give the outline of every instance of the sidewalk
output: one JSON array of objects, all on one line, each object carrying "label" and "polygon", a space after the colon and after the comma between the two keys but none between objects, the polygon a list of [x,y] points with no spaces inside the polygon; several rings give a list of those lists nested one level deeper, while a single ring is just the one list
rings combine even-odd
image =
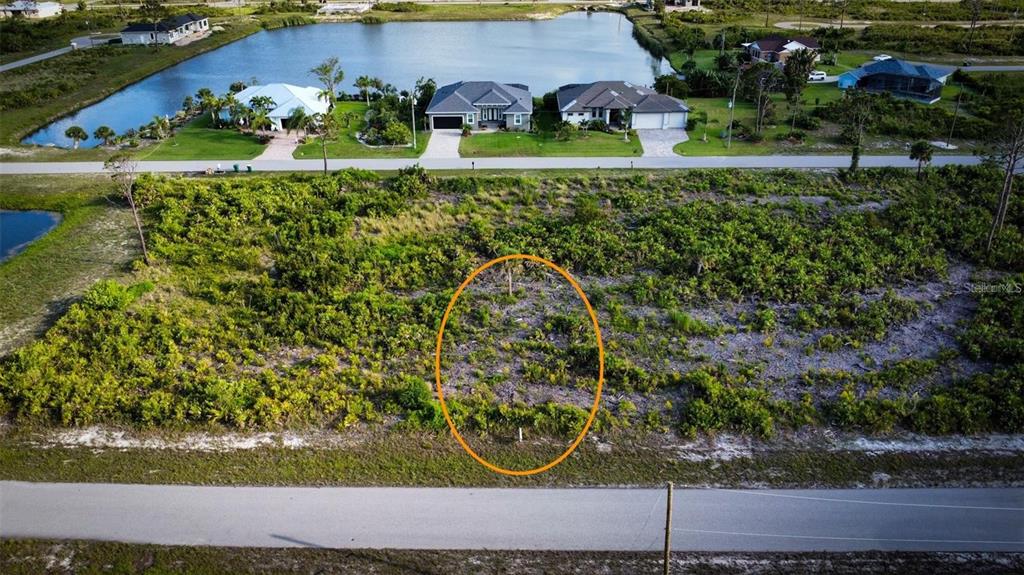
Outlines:
[{"label": "sidewalk", "polygon": [[[829,169],[848,168],[851,157],[843,155],[786,156],[746,156],[604,157],[454,158],[368,159],[328,159],[328,170],[355,168],[379,171],[392,171],[418,164],[429,170],[460,170],[483,169],[495,170],[574,169],[682,169],[705,168],[762,169]],[[164,173],[201,173],[217,165],[252,164],[254,171],[323,171],[323,160],[223,160],[154,161],[140,161],[138,171]],[[73,174],[104,173],[103,162],[0,162],[0,174]],[[917,163],[905,156],[876,156],[861,156],[860,166],[864,168],[889,167],[916,169]],[[936,155],[930,165],[936,167],[947,165],[978,165],[982,159],[972,155]]]}]

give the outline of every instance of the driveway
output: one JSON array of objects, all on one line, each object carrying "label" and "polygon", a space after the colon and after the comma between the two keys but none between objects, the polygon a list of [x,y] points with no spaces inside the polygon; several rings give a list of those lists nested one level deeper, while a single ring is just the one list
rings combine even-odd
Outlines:
[{"label": "driveway", "polygon": [[426,159],[448,159],[459,158],[459,145],[461,141],[461,130],[455,129],[434,129],[425,151],[420,157]]},{"label": "driveway", "polygon": [[272,139],[264,150],[255,160],[289,160],[293,159],[293,154],[298,145],[298,138],[296,134],[290,134],[283,132],[275,132]]},{"label": "driveway", "polygon": [[643,157],[672,157],[676,156],[673,150],[675,144],[687,141],[688,135],[684,129],[644,129],[636,131],[643,147]]}]

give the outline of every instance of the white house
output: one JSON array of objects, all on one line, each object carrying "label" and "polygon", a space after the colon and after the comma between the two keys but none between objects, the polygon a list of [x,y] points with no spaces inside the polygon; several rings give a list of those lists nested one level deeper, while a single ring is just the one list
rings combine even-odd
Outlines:
[{"label": "white house", "polygon": [[685,128],[689,109],[682,100],[658,93],[648,88],[620,81],[601,81],[588,84],[571,84],[560,87],[555,95],[562,121],[580,124],[596,119],[604,120],[608,125],[623,127],[629,116],[629,127],[636,129],[658,129]]},{"label": "white house", "polygon": [[264,85],[250,86],[234,95],[235,99],[246,106],[250,106],[253,99],[260,97],[269,98],[272,103],[268,116],[271,121],[273,131],[280,131],[288,128],[287,121],[297,107],[303,109],[307,115],[322,114],[327,113],[330,108],[329,102],[320,97],[321,89],[316,87],[302,87],[281,83],[275,83]]},{"label": "white house", "polygon": [[57,2],[35,2],[27,0],[18,0],[6,5],[0,6],[0,17],[23,17],[33,19],[39,19],[57,16],[63,12],[63,8],[61,4]]},{"label": "white house", "polygon": [[194,36],[208,32],[210,28],[208,18],[191,13],[169,18],[156,23],[138,23],[129,25],[119,33],[123,44],[147,45],[158,44],[172,44]]}]

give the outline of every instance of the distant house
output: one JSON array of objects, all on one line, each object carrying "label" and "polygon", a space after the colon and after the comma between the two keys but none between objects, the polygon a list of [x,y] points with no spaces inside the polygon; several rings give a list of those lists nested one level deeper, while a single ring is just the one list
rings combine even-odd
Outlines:
[{"label": "distant house", "polygon": [[753,59],[771,63],[784,64],[791,54],[800,50],[809,50],[815,53],[815,62],[820,58],[820,45],[815,39],[808,37],[801,37],[787,38],[779,36],[772,36],[750,43],[743,44],[744,50]]},{"label": "distant house", "polygon": [[652,129],[685,128],[689,109],[683,101],[666,95],[659,94],[650,89],[621,81],[601,81],[588,84],[571,84],[560,87],[555,95],[562,120],[579,124],[595,119],[601,119],[611,126],[623,126],[627,110],[631,111],[630,127],[636,129]]},{"label": "distant house", "polygon": [[877,61],[863,67],[843,73],[838,77],[838,87],[843,90],[855,87],[873,92],[886,92],[898,97],[909,98],[928,103],[934,103],[940,99],[942,88],[952,73],[951,69],[922,64],[913,64],[899,59],[889,59],[882,61]]},{"label": "distant house", "polygon": [[57,2],[35,2],[24,0],[18,0],[0,7],[0,17],[22,17],[32,19],[39,19],[57,16],[63,12],[63,8],[61,4]]},{"label": "distant house", "polygon": [[307,115],[322,114],[328,112],[330,106],[328,102],[320,97],[321,89],[316,87],[302,87],[281,83],[263,85],[250,86],[234,95],[235,99],[246,106],[250,106],[253,99],[260,97],[268,97],[273,104],[268,116],[272,124],[272,131],[278,131],[288,129],[288,119],[296,108],[302,108]]},{"label": "distant house", "polygon": [[426,110],[431,129],[459,129],[464,123],[474,127],[505,128],[518,131],[530,129],[533,106],[532,97],[527,86],[519,84],[507,84],[489,81],[468,81],[443,86],[436,91]]},{"label": "distant house", "polygon": [[148,45],[157,44],[172,44],[209,31],[209,21],[207,17],[197,15],[192,13],[186,14],[165,19],[157,23],[137,23],[129,25],[120,32],[122,44]]}]

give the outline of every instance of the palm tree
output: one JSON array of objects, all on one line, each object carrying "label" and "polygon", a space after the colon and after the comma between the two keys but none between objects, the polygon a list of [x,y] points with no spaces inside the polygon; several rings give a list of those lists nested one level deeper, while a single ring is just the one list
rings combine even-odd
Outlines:
[{"label": "palm tree", "polygon": [[110,146],[116,136],[115,130],[105,125],[97,128],[93,133],[94,138],[103,142],[103,145]]},{"label": "palm tree", "polygon": [[250,120],[250,126],[254,133],[271,128],[273,124],[266,111],[254,111]]},{"label": "palm tree", "polygon": [[365,98],[367,106],[369,105],[369,89],[373,86],[372,79],[368,76],[364,75],[357,78],[357,79],[354,85],[358,88]]},{"label": "palm tree", "polygon": [[329,139],[333,139],[338,129],[337,121],[332,113],[316,113],[312,118],[312,124],[316,126],[320,139],[323,157],[323,165],[324,173],[328,172],[327,157],[327,143]]},{"label": "palm tree", "polygon": [[216,96],[211,93],[204,94],[200,102],[201,109],[205,112],[209,112],[211,116],[211,122],[214,127],[218,127],[220,124],[220,113],[224,106],[224,101]]},{"label": "palm tree", "polygon": [[305,108],[301,107],[295,107],[290,113],[288,120],[288,130],[289,134],[292,129],[300,130],[304,137],[308,127],[312,124],[313,117],[306,113]]},{"label": "palm tree", "polygon": [[167,117],[163,116],[155,116],[151,124],[151,134],[157,138],[162,140],[168,136],[170,132],[170,123]]},{"label": "palm tree", "polygon": [[80,142],[88,139],[88,135],[82,127],[78,126],[72,126],[67,128],[64,134],[66,137],[72,139],[74,149],[78,148]]},{"label": "palm tree", "polygon": [[921,178],[923,165],[931,162],[934,148],[928,141],[920,140],[913,144],[910,150],[910,159],[917,161],[918,165],[917,170],[917,179]]},{"label": "palm tree", "polygon": [[320,64],[311,69],[310,72],[315,75],[325,88],[321,94],[329,103],[333,105],[336,99],[336,88],[342,81],[344,77],[344,73],[340,66],[338,57],[330,57]]}]

